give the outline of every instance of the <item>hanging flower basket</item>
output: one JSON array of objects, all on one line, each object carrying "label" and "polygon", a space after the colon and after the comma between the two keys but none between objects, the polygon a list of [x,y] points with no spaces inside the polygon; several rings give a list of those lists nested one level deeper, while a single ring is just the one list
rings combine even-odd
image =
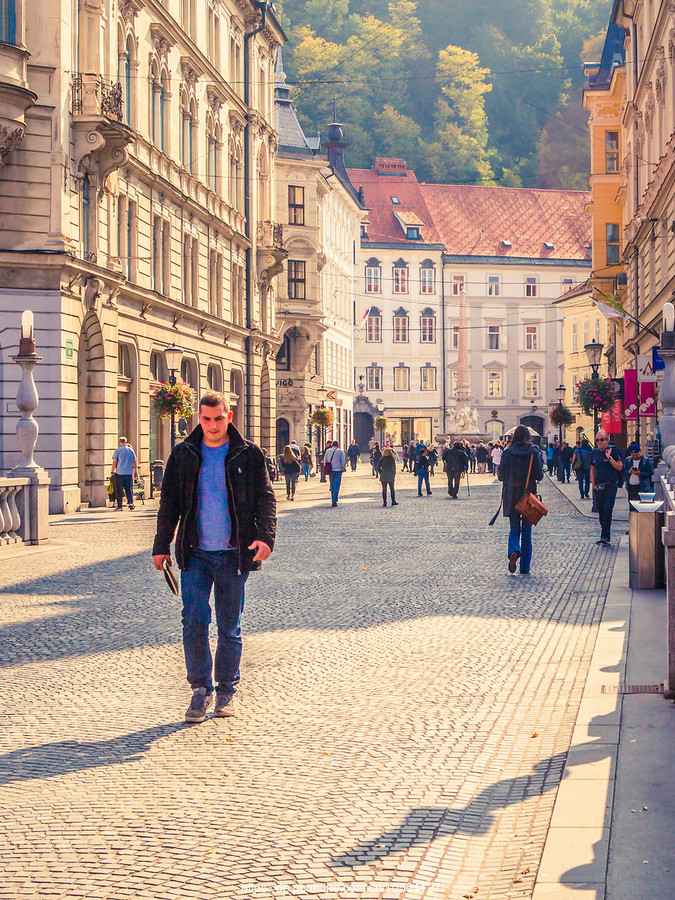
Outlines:
[{"label": "hanging flower basket", "polygon": [[616,398],[612,381],[608,378],[596,378],[588,377],[576,384],[578,402],[585,414],[592,415],[594,410],[601,412],[607,412],[613,405]]},{"label": "hanging flower basket", "polygon": [[381,432],[385,431],[387,427],[388,421],[386,417],[382,415],[376,417],[374,421],[374,425],[375,429]]},{"label": "hanging flower basket", "polygon": [[330,427],[333,423],[333,413],[331,409],[327,407],[317,407],[312,414],[311,421],[313,425],[323,427]]},{"label": "hanging flower basket", "polygon": [[574,415],[568,407],[563,404],[557,404],[551,411],[549,416],[552,424],[557,427],[561,426],[566,427],[572,425],[574,421]]},{"label": "hanging flower basket", "polygon": [[160,418],[168,418],[173,414],[178,417],[190,418],[195,412],[196,391],[183,381],[177,381],[175,385],[163,383],[154,388],[151,394],[151,411]]}]

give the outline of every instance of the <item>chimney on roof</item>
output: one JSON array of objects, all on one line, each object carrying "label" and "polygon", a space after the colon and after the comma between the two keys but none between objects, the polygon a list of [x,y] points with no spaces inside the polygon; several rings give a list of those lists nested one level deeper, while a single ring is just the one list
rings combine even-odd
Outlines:
[{"label": "chimney on roof", "polygon": [[374,162],[374,171],[379,175],[390,175],[405,176],[407,169],[406,160],[394,158],[376,158]]}]

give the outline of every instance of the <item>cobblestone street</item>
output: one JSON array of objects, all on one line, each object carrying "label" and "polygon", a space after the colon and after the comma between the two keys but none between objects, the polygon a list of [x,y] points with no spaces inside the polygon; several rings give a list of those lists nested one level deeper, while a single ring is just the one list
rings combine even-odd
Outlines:
[{"label": "cobblestone street", "polygon": [[0,898],[236,898],[249,896],[428,897],[486,900],[530,898],[575,721],[616,549],[596,546],[598,523],[583,516],[545,480],[542,489],[550,515],[535,529],[532,575],[511,577],[506,570],[506,519],[487,527],[499,503],[499,485],[489,477],[472,476],[470,500],[463,481],[459,501],[449,500],[442,472],[432,480],[433,496],[418,498],[409,475],[397,475],[398,509],[382,508],[377,480],[362,472],[346,475],[337,511],[317,478],[302,488],[294,504],[280,502],[277,548],[268,564],[248,579],[239,717],[183,726],[188,697],[180,632],[180,605],[151,566],[152,508],[52,527],[54,549],[0,562],[0,807]]}]

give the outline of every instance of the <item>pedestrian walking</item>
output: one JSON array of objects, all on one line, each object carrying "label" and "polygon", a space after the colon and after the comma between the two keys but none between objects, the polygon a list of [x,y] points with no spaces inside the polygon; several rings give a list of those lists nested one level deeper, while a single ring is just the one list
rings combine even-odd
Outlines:
[{"label": "pedestrian walking", "polygon": [[339,449],[339,443],[336,439],[332,444],[331,448],[326,453],[324,459],[324,471],[328,465],[330,467],[328,472],[330,485],[332,505],[333,508],[337,507],[340,487],[343,473],[346,468],[346,456],[343,450]]},{"label": "pedestrian walking", "polygon": [[470,473],[476,473],[477,462],[476,459],[476,453],[477,449],[475,444],[471,444],[469,447],[469,469]]},{"label": "pedestrian walking", "polygon": [[476,449],[476,459],[478,471],[478,474],[485,474],[487,462],[489,457],[487,447],[481,442]]},{"label": "pedestrian walking", "polygon": [[408,464],[409,460],[408,451],[408,446],[403,444],[402,449],[402,472],[408,471]]},{"label": "pedestrian walking", "polygon": [[428,451],[429,467],[430,473],[430,477],[434,477],[434,472],[435,468],[438,463],[438,453],[434,445],[430,445]]},{"label": "pedestrian walking", "polygon": [[639,500],[639,493],[653,492],[653,463],[643,455],[639,443],[633,443],[628,448],[628,455],[625,461],[625,480],[628,500]]},{"label": "pedestrian walking", "polygon": [[398,505],[395,496],[395,488],[394,488],[396,469],[396,459],[393,450],[388,447],[383,450],[382,455],[377,467],[382,489],[383,508],[387,506],[387,486],[389,486],[392,507]]},{"label": "pedestrian walking", "polygon": [[573,460],[573,468],[576,472],[578,485],[580,493],[580,499],[589,499],[590,481],[590,467],[593,450],[588,440],[584,437],[575,450]]},{"label": "pedestrian walking", "polygon": [[360,455],[360,448],[356,441],[352,440],[349,447],[347,451],[347,456],[348,456],[352,471],[356,471],[357,467],[358,460]]},{"label": "pedestrian walking", "polygon": [[295,454],[290,445],[285,445],[282,458],[282,466],[286,484],[287,496],[287,500],[294,500],[294,497],[297,483],[301,470],[301,466]]},{"label": "pedestrian walking", "polygon": [[289,445],[292,451],[295,455],[297,459],[300,459],[301,454],[301,450],[299,446],[295,440],[292,440]]},{"label": "pedestrian walking", "polygon": [[429,461],[427,447],[423,447],[415,464],[415,473],[417,474],[418,482],[418,496],[423,496],[422,491],[422,484],[424,483],[426,487],[426,492],[427,496],[432,495],[429,478]]},{"label": "pedestrian walking", "polygon": [[491,453],[491,457],[493,468],[493,472],[496,477],[498,477],[499,465],[500,465],[503,453],[503,449],[498,440],[495,444]]},{"label": "pedestrian walking", "polygon": [[302,472],[304,476],[304,480],[308,481],[311,468],[313,466],[311,454],[311,445],[305,444],[301,451],[300,461],[302,468]]},{"label": "pedestrian walking", "polygon": [[138,473],[137,460],[135,452],[125,436],[120,436],[119,444],[113,454],[111,472],[111,480],[114,475],[116,511],[123,511],[123,494],[126,494],[128,508],[134,511],[133,483]]},{"label": "pedestrian walking", "polygon": [[277,469],[273,461],[269,456],[268,448],[262,448],[261,451],[263,455],[270,482],[276,481],[277,477]]},{"label": "pedestrian walking", "polygon": [[554,445],[548,444],[546,451],[546,455],[548,475],[552,476],[554,468]]},{"label": "pedestrian walking", "polygon": [[[199,423],[184,442],[178,443],[172,451],[165,470],[153,549],[153,564],[158,571],[171,564],[171,543],[177,528],[175,548],[176,560],[181,573],[183,641],[188,681],[194,693],[185,717],[187,723],[203,722],[213,701],[214,683],[216,694],[215,717],[229,717],[235,715],[234,698],[240,678],[239,670],[242,650],[241,627],[245,585],[249,572],[260,568],[261,562],[269,558],[274,546],[276,526],[276,503],[262,452],[256,445],[243,439],[233,424],[229,401],[222,393],[210,391],[202,396],[199,406]],[[210,597],[213,588],[218,638],[214,669],[209,643]]]},{"label": "pedestrian walking", "polygon": [[570,483],[571,469],[571,465],[574,451],[567,442],[563,442],[560,453],[560,480],[564,483]]},{"label": "pedestrian walking", "polygon": [[448,446],[443,452],[442,458],[448,482],[448,493],[451,498],[456,499],[458,498],[459,487],[461,478],[468,464],[468,458],[459,441],[455,441],[452,446]]},{"label": "pedestrian walking", "polygon": [[332,450],[332,441],[328,441],[323,450],[319,455],[320,471],[321,473],[320,478],[320,482],[323,483],[327,482],[327,476],[329,469],[327,471],[325,464],[325,458],[327,453]]},{"label": "pedestrian walking", "polygon": [[376,442],[372,449],[370,453],[370,458],[372,474],[375,477],[377,477],[377,467],[382,456],[382,453],[379,442]]},{"label": "pedestrian walking", "polygon": [[544,478],[541,457],[537,448],[531,442],[531,437],[526,426],[518,425],[515,430],[510,445],[504,450],[499,468],[499,480],[503,483],[502,494],[502,516],[509,518],[510,526],[507,551],[509,572],[514,573],[520,559],[520,574],[529,574],[532,555],[532,525],[515,509],[526,490],[536,494],[536,483]]},{"label": "pedestrian walking", "polygon": [[601,530],[601,537],[596,543],[600,545],[610,545],[612,516],[621,474],[622,479],[624,467],[620,452],[617,447],[610,447],[608,434],[604,430],[599,430],[596,435],[596,447],[591,456],[590,479],[594,492],[594,498],[598,513]]}]

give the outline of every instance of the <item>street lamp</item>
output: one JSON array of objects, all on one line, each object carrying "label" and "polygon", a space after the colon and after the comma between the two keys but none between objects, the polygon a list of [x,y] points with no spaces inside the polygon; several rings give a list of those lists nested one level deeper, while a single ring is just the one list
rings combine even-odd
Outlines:
[{"label": "street lamp", "polygon": [[[584,346],[588,359],[589,363],[592,368],[592,379],[599,379],[599,374],[598,370],[601,363],[603,347],[603,344],[593,341]],[[594,405],[594,435],[596,435],[598,430],[598,418],[597,407]]]},{"label": "street lamp", "polygon": [[[382,398],[376,398],[376,413],[378,418],[382,416],[384,411],[384,402]],[[383,442],[383,430],[378,428],[380,440],[380,447],[382,450]]]},{"label": "street lamp", "polygon": [[[555,389],[558,400],[558,405],[561,410],[563,406],[564,397],[566,392],[565,386],[561,384],[558,388]],[[562,422],[559,422],[559,442],[561,446],[562,444],[563,437],[562,430]]]},{"label": "street lamp", "polygon": [[[320,481],[325,483],[327,481],[323,466],[323,457],[325,449],[325,427],[322,423],[320,427],[320,442],[319,453],[316,455],[320,462]],[[319,409],[325,409],[325,398],[327,394],[327,390],[323,384],[318,390],[320,400]]]},{"label": "street lamp", "polygon": [[[183,354],[183,350],[175,344],[165,350],[165,356],[168,372],[169,370],[169,384],[173,387],[177,381],[175,373],[180,370]],[[175,427],[175,414],[172,409],[171,416],[171,449],[173,450],[176,438]]]}]

